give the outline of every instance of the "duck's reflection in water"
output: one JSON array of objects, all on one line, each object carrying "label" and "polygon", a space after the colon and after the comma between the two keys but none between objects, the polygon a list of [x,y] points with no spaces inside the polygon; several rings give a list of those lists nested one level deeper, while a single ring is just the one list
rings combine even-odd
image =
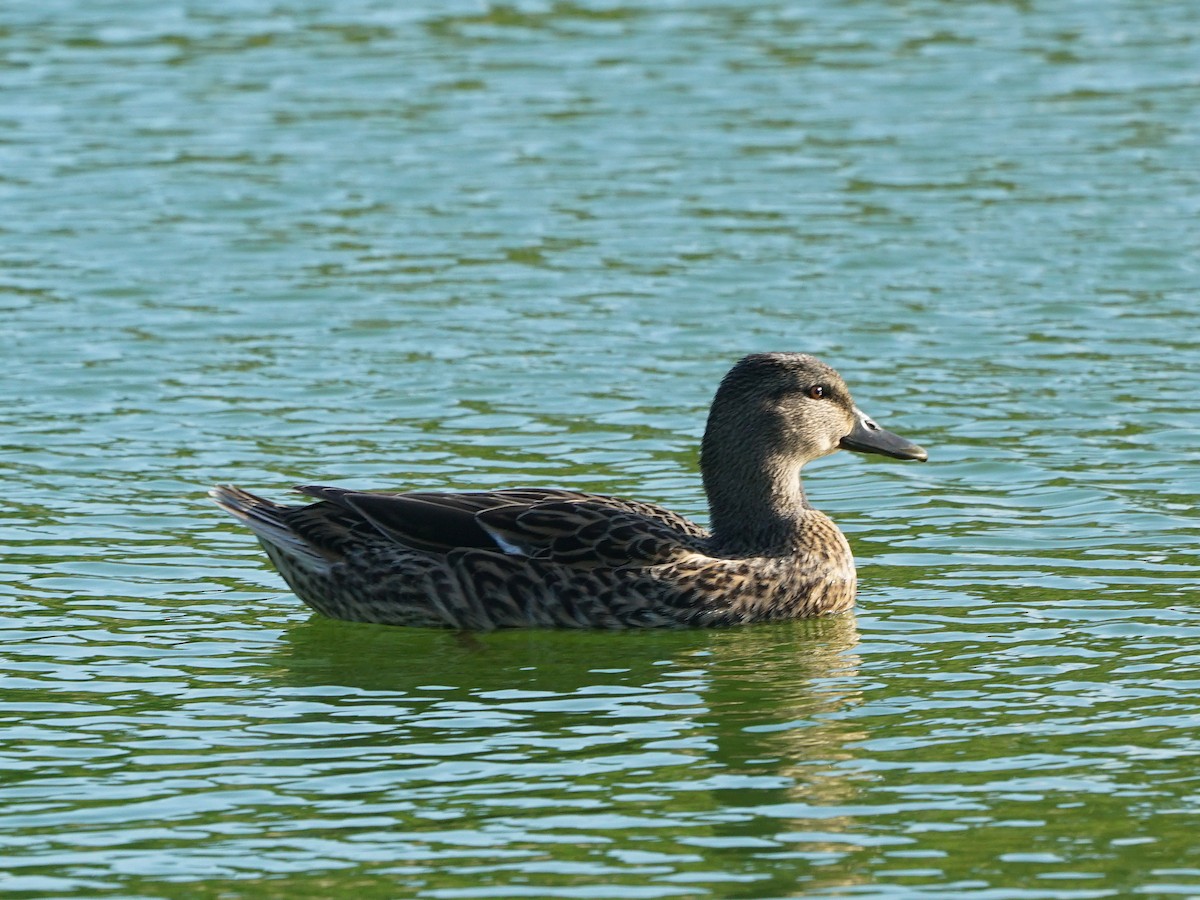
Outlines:
[{"label": "duck's reflection in water", "polygon": [[[598,632],[516,631],[479,635],[342,623],[316,618],[287,632],[273,659],[273,682],[307,700],[305,716],[328,727],[324,750],[345,766],[376,767],[379,793],[427,806],[429,815],[502,814],[531,827],[587,830],[597,810],[637,825],[636,843],[685,856],[761,855],[756,891],[788,892],[799,884],[851,884],[851,871],[827,864],[853,848],[854,819],[848,811],[861,787],[853,768],[854,746],[868,736],[861,721],[846,716],[861,698],[855,617],[845,616],[729,630]],[[605,841],[635,838],[605,830]]]}]

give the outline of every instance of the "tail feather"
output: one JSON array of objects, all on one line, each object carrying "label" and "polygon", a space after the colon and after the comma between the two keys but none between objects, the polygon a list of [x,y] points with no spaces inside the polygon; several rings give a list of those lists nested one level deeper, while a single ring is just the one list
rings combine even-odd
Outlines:
[{"label": "tail feather", "polygon": [[312,570],[327,571],[332,561],[288,525],[285,516],[289,508],[257,496],[233,485],[218,485],[208,493],[216,504],[245,523],[269,549],[273,548],[289,558],[296,563]]}]

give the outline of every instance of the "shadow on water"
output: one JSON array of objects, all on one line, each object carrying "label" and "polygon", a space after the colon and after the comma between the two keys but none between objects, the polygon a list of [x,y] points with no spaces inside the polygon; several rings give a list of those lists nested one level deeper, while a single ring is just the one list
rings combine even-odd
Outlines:
[{"label": "shadow on water", "polygon": [[835,618],[725,630],[654,630],[627,632],[525,630],[478,634],[337,622],[316,617],[285,632],[279,651],[271,659],[284,683],[306,687],[338,685],[368,691],[407,692],[434,685],[481,694],[504,689],[531,690],[567,694],[618,678],[623,683],[659,682],[665,672],[685,667],[707,674],[706,698],[711,702],[727,700],[726,691],[744,695],[747,703],[760,691],[776,706],[790,695],[809,696],[814,679],[852,674],[856,660],[851,652],[860,638],[852,615]]}]

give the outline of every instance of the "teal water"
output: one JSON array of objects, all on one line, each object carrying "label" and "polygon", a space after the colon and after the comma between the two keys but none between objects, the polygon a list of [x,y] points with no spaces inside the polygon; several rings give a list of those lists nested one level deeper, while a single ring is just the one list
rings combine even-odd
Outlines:
[{"label": "teal water", "polygon": [[[1200,896],[1199,390],[1200,9],[1188,2],[532,2],[184,4],[55,0],[0,10],[0,474],[0,895],[25,898],[626,897],[1094,898]],[[203,499],[209,484],[229,480],[276,497],[298,480],[383,488],[560,484],[646,498],[704,517],[695,451],[714,384],[737,356],[761,349],[807,350],[838,366],[868,413],[931,450],[924,467],[839,454],[808,469],[808,494],[847,531],[859,560],[860,608],[842,619],[716,632],[456,635],[317,620],[285,588],[250,537]]]}]

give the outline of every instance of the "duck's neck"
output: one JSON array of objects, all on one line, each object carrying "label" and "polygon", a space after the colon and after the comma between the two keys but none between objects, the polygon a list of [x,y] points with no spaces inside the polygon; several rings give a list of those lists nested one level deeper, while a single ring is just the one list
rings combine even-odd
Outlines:
[{"label": "duck's neck", "polygon": [[741,448],[736,459],[724,458],[717,448],[706,445],[702,457],[702,472],[708,497],[714,549],[720,552],[741,555],[764,555],[788,552],[797,545],[810,510],[802,486],[799,461],[765,454],[755,458],[750,448]]}]

